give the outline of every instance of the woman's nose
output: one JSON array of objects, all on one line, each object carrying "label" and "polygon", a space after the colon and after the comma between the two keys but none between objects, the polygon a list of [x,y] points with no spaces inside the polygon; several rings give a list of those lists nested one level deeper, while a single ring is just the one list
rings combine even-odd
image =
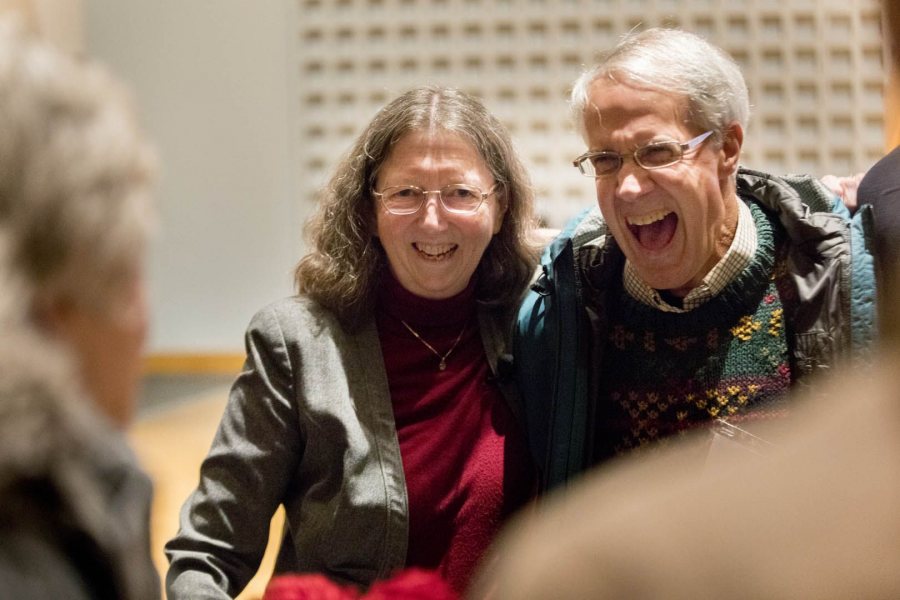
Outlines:
[{"label": "woman's nose", "polygon": [[436,191],[427,191],[422,212],[422,224],[425,226],[440,229],[444,228],[446,225],[445,215],[440,196],[440,192]]}]

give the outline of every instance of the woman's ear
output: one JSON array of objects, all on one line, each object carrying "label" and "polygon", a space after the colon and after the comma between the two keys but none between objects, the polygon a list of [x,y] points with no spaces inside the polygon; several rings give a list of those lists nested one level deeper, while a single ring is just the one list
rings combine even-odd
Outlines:
[{"label": "woman's ear", "polygon": [[502,227],[503,221],[508,208],[508,192],[505,185],[502,190],[496,194],[497,202],[497,209],[494,216],[494,223],[493,234],[495,235],[499,233]]},{"label": "woman's ear", "polygon": [[739,163],[743,140],[743,128],[739,123],[733,122],[723,131],[723,138],[721,146],[720,177],[725,178],[730,177],[736,173]]}]

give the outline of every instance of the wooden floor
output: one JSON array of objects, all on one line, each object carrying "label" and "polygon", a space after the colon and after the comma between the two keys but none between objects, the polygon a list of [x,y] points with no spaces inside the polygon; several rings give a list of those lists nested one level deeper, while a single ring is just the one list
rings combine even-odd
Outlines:
[{"label": "wooden floor", "polygon": [[[176,533],[178,525],[178,513],[183,502],[197,484],[199,467],[208,450],[227,398],[228,387],[224,386],[172,404],[159,407],[139,417],[129,433],[133,446],[144,467],[154,480],[155,492],[151,524],[153,558],[163,580],[167,565],[162,549],[165,542]],[[269,548],[260,571],[239,598],[245,600],[260,598],[271,574],[274,558],[274,545],[281,529],[283,518],[279,512],[273,519]]]}]

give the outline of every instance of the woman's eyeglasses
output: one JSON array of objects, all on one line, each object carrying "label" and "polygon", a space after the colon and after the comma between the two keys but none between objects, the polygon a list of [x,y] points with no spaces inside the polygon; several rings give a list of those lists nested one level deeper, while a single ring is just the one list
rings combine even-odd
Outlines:
[{"label": "woman's eyeglasses", "polygon": [[411,185],[390,186],[379,192],[372,190],[372,195],[379,199],[387,212],[396,215],[407,215],[417,213],[425,203],[429,194],[436,194],[442,206],[449,212],[459,214],[472,214],[478,211],[484,200],[496,191],[497,183],[486,192],[474,186],[463,184],[450,184],[438,190],[427,190]]}]

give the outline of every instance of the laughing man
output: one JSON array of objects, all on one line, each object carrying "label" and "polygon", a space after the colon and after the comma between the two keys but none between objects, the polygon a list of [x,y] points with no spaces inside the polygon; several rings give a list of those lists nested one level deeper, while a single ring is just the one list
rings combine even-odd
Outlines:
[{"label": "laughing man", "polygon": [[866,245],[872,217],[865,209],[851,219],[840,201],[814,178],[775,176],[738,167],[749,111],[747,87],[738,66],[722,51],[693,34],[671,29],[654,29],[630,35],[576,82],[571,96],[575,118],[588,149],[573,163],[595,183],[599,207],[577,218],[545,251],[542,273],[520,311],[516,343],[516,370],[524,397],[529,436],[546,490],[564,483],[594,464],[652,445],[723,418],[736,427],[783,416],[790,409],[781,401],[790,387],[809,383],[815,373],[850,360],[865,361],[874,333],[875,278]]}]

